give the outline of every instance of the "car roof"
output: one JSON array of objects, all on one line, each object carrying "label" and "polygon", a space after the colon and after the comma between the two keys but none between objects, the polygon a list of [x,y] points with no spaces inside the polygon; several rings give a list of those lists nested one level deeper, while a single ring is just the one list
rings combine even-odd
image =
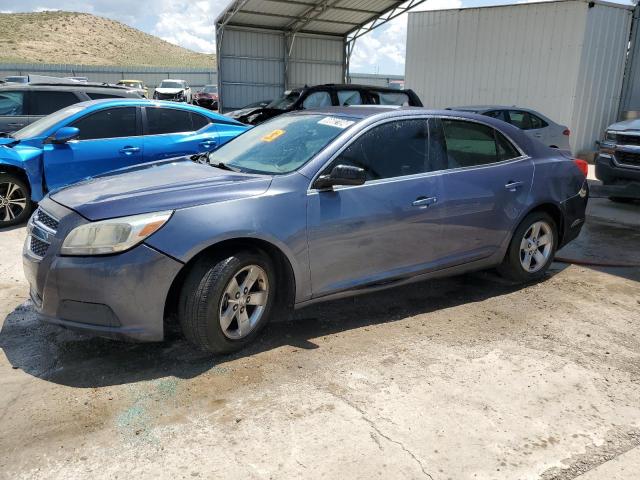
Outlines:
[{"label": "car roof", "polygon": [[474,119],[489,123],[493,119],[489,117],[485,117],[472,112],[430,109],[423,107],[397,106],[367,105],[359,106],[337,107],[331,107],[296,111],[288,114],[292,115],[318,114],[329,115],[334,115],[350,117],[357,119],[365,119],[377,116],[384,117],[399,117],[417,115],[415,114],[426,115],[456,117]]},{"label": "car roof", "polygon": [[129,91],[128,89],[120,86],[95,83],[62,83],[58,84],[54,83],[28,83],[26,84],[6,84],[0,85],[0,91],[9,90],[14,90],[18,88],[21,90],[37,90],[60,91],[108,91],[113,92],[114,90],[125,93]]},{"label": "car roof", "polygon": [[522,107],[515,105],[506,106],[504,105],[479,105],[473,106],[463,106],[451,107],[447,110],[466,111],[474,111],[483,112],[495,110],[520,110],[534,112],[536,111],[526,107]]}]

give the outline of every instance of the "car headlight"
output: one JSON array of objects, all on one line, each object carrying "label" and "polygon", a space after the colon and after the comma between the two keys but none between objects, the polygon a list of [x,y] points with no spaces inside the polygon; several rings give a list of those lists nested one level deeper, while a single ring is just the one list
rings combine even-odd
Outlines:
[{"label": "car headlight", "polygon": [[617,133],[612,131],[607,131],[605,135],[605,140],[611,142],[616,142],[617,138]]},{"label": "car headlight", "polygon": [[61,249],[62,255],[76,255],[85,256],[113,254],[127,250],[140,243],[157,231],[168,221],[173,212],[165,211],[118,218],[90,223],[75,228],[66,236]]}]

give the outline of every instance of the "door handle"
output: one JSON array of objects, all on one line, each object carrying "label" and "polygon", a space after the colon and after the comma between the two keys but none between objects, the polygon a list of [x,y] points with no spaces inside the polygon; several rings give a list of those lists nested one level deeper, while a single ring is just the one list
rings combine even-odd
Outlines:
[{"label": "door handle", "polygon": [[120,149],[120,153],[129,156],[140,151],[140,148],[138,147],[133,147],[130,146]]},{"label": "door handle", "polygon": [[510,181],[505,185],[505,189],[509,190],[510,191],[516,191],[516,190],[524,185],[524,182],[520,181]]},{"label": "door handle", "polygon": [[436,203],[437,203],[437,198],[435,197],[418,197],[412,204],[413,206],[418,207],[427,207]]},{"label": "door handle", "polygon": [[208,149],[212,149],[216,147],[217,146],[217,142],[218,141],[210,139],[212,140],[206,140],[201,142],[200,144],[203,148]]}]

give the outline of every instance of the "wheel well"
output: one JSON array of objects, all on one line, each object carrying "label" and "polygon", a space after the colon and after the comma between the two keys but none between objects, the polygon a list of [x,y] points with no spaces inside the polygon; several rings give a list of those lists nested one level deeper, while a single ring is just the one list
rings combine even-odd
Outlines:
[{"label": "wheel well", "polygon": [[29,189],[32,189],[27,175],[25,171],[21,168],[10,165],[0,165],[0,174],[2,173],[14,175],[23,180]]},{"label": "wheel well", "polygon": [[564,228],[564,220],[563,215],[561,210],[558,206],[551,203],[546,203],[538,206],[529,211],[527,215],[533,212],[539,211],[544,212],[551,216],[555,222],[558,229],[558,248],[562,245],[563,240]]},{"label": "wheel well", "polygon": [[295,301],[295,295],[296,289],[293,269],[286,255],[277,247],[266,241],[250,238],[234,238],[210,246],[199,253],[186,263],[173,281],[166,299],[164,315],[165,322],[172,323],[177,320],[178,308],[180,296],[185,279],[195,264],[201,259],[207,256],[222,257],[244,250],[266,254],[274,264],[278,281],[276,292],[275,312],[279,315],[291,310]]}]

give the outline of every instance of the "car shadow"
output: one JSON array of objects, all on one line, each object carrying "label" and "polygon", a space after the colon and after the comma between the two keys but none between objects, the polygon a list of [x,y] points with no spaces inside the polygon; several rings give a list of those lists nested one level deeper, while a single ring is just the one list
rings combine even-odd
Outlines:
[{"label": "car shadow", "polygon": [[[214,356],[195,349],[179,333],[172,331],[164,342],[148,344],[125,343],[94,337],[41,322],[29,302],[20,306],[7,316],[0,334],[0,346],[14,369],[19,369],[32,376],[61,385],[82,388],[90,388],[124,384],[173,376],[184,379],[193,378],[230,361],[288,345],[303,349],[317,349],[315,338],[363,327],[388,323],[414,316],[511,293],[527,286],[506,282],[493,272],[489,271],[417,283],[371,294],[314,305],[297,311],[290,319],[270,323],[252,345],[240,352],[226,356]],[[554,264],[547,277],[553,276],[565,268],[563,264]]]}]

